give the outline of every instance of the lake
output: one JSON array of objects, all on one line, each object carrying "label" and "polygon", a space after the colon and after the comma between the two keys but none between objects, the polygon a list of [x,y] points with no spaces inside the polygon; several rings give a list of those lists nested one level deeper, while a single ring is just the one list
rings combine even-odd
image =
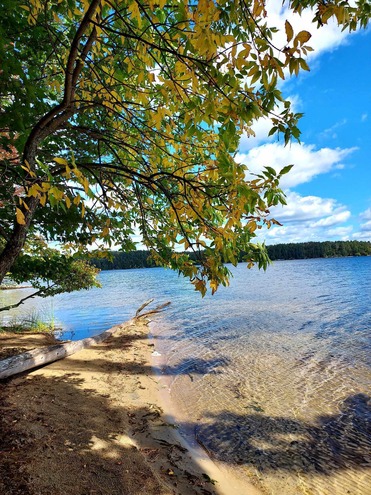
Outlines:
[{"label": "lake", "polygon": [[[30,313],[52,319],[63,327],[64,337],[78,339],[93,334],[130,318],[145,300],[154,297],[156,305],[171,300],[170,308],[151,324],[156,350],[162,355],[153,363],[166,380],[171,398],[176,407],[178,421],[181,431],[191,434],[208,453],[257,485],[263,493],[278,495],[318,494],[325,495],[371,495],[371,418],[370,397],[371,257],[277,261],[267,271],[249,270],[242,263],[234,269],[230,286],[202,299],[188,282],[174,273],[160,268],[104,272],[100,274],[103,289],[61,295],[51,299],[29,301],[17,311],[2,316],[9,322]],[[28,290],[0,292],[0,305],[15,299]]]}]

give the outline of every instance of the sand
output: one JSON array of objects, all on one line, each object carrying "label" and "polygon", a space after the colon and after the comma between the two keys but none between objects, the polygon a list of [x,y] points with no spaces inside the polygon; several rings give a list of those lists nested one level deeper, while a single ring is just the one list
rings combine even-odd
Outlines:
[{"label": "sand", "polygon": [[[212,495],[254,495],[258,493],[255,488],[230,477],[227,471],[215,464],[199,449],[192,448],[179,436],[175,424],[169,422],[169,411],[163,412],[160,396],[162,382],[153,372],[151,365],[151,353],[156,349],[148,337],[148,326],[144,319],[123,324],[109,340],[37,370],[0,382],[0,409],[1,419],[0,442],[0,494],[5,495],[183,495],[193,494]],[[3,335],[0,339],[0,358],[15,352],[17,347],[22,350],[37,346],[50,344],[50,337],[34,336],[15,337]]]}]

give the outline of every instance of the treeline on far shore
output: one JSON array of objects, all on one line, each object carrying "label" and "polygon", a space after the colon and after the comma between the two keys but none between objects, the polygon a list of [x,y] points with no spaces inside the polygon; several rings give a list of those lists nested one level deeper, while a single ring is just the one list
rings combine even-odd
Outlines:
[{"label": "treeline on far shore", "polygon": [[354,256],[367,256],[371,255],[371,241],[355,241],[335,241],[313,242],[281,244],[266,246],[271,260],[287,260],[298,259],[321,258],[343,257]]},{"label": "treeline on far shore", "polygon": [[[281,244],[266,246],[271,260],[287,260],[317,258],[346,257],[351,256],[371,256],[371,241],[357,241],[337,241],[315,242]],[[96,267],[102,270],[127,269],[134,268],[147,268],[156,266],[149,256],[148,251],[142,250],[124,252],[112,251],[110,258],[93,259],[92,262]],[[244,261],[242,255],[240,261]],[[193,258],[191,252],[189,257]]]}]

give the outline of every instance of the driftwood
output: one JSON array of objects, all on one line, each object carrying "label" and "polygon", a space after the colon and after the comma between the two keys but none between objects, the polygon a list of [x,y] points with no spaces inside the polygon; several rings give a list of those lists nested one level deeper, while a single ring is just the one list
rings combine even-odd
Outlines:
[{"label": "driftwood", "polygon": [[16,374],[53,362],[62,359],[83,349],[99,343],[105,340],[122,326],[116,326],[98,335],[80,340],[63,343],[35,349],[1,360],[0,361],[0,379],[4,379]]},{"label": "driftwood", "polygon": [[140,306],[136,312],[135,316],[136,318],[140,317],[140,315],[141,311],[151,303],[155,300],[152,298],[145,302]]},{"label": "driftwood", "polygon": [[[68,342],[35,349],[4,359],[0,360],[0,380],[7,378],[25,371],[31,370],[37,367],[62,359],[90,346],[101,343],[106,340],[117,331],[123,327],[123,325],[117,325],[106,331],[95,336],[75,341]],[[135,317],[132,321],[161,311],[171,303],[169,302],[161,305],[145,313],[139,313],[153,301],[153,298],[142,305],[137,311]]]},{"label": "driftwood", "polygon": [[172,303],[168,302],[157,306],[153,309],[141,314],[140,314],[143,309],[151,303],[155,299],[150,299],[141,306],[140,307],[137,311],[134,319],[138,319],[144,317],[146,317],[150,315],[162,312],[162,311]]}]

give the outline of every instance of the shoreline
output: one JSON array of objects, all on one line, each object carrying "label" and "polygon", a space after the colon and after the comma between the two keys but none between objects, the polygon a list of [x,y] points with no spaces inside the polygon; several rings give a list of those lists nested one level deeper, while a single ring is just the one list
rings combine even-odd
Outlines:
[{"label": "shoreline", "polygon": [[[231,470],[230,466],[213,458],[197,441],[195,436],[191,431],[184,429],[181,433],[178,429],[174,429],[173,434],[180,444],[190,452],[192,458],[212,480],[216,481],[216,495],[262,495],[262,492],[250,481],[243,479]],[[181,422],[186,423],[186,418],[181,415],[174,402],[171,397],[171,377],[160,373],[160,368],[167,366],[163,356],[152,356],[151,354],[150,358],[153,369],[158,370],[156,375],[160,384],[157,389],[158,400],[161,406],[164,410],[164,414],[169,423],[176,425]],[[157,332],[151,328],[147,336],[151,342],[153,351],[157,351],[156,344]]]},{"label": "shoreline", "polygon": [[0,382],[2,437],[0,441],[0,492],[5,495],[52,495],[80,495],[85,494],[116,495],[194,495],[246,495],[259,493],[253,487],[248,491],[225,491],[224,485],[231,487],[228,474],[216,469],[212,460],[200,456],[175,430],[168,412],[163,413],[160,395],[161,380],[154,374],[150,360],[153,349],[146,323],[129,321],[106,341],[31,372]]}]

